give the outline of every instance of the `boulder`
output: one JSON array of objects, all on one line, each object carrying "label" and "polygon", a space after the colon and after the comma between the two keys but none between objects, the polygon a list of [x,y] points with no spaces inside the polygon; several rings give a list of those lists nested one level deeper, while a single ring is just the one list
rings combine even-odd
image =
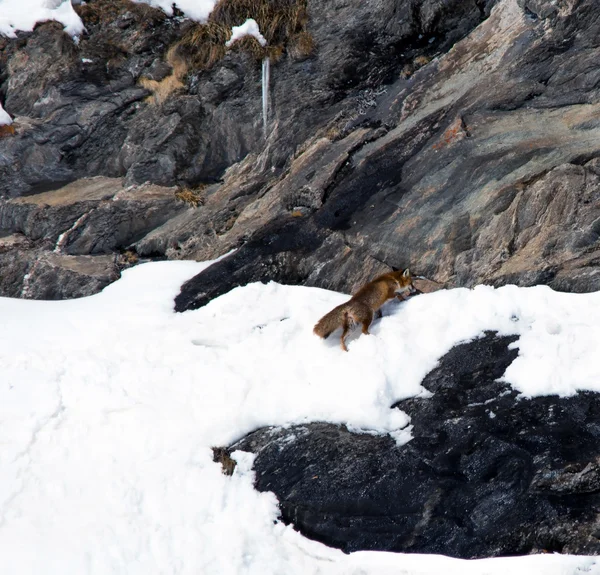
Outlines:
[{"label": "boulder", "polygon": [[555,396],[523,398],[499,379],[519,352],[514,346],[516,338],[490,334],[453,348],[425,378],[422,385],[432,393],[432,397],[407,399],[389,407],[405,411],[411,417],[412,439],[400,447],[388,436],[355,433],[342,426],[318,422],[283,428],[262,428],[226,449],[255,452],[256,489],[274,492],[279,500],[282,521],[290,523],[304,535],[348,552],[367,550],[443,554],[464,559],[550,552],[577,554],[600,554],[600,530],[596,510],[600,502],[600,430],[597,423],[600,412],[600,397],[595,393],[580,393],[572,397]]}]

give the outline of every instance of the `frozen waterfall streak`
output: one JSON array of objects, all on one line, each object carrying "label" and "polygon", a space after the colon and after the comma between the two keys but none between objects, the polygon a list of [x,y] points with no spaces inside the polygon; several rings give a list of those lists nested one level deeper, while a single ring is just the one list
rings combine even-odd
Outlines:
[{"label": "frozen waterfall streak", "polygon": [[268,56],[263,59],[262,64],[262,101],[263,123],[264,133],[266,139],[267,136],[268,117],[269,95],[270,69],[270,60]]},{"label": "frozen waterfall streak", "polygon": [[89,216],[89,212],[86,212],[76,220],[72,226],[67,230],[59,235],[53,252],[57,254],[61,252],[69,237],[70,233],[77,229]]}]

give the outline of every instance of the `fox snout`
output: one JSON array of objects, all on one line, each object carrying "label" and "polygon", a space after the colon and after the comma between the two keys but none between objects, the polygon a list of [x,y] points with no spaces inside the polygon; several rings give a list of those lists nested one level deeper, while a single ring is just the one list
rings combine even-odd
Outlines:
[{"label": "fox snout", "polygon": [[399,289],[396,290],[396,293],[403,294],[404,297],[409,296],[410,296],[422,293],[419,289],[418,289],[411,283],[405,286],[399,286]]},{"label": "fox snout", "polygon": [[395,290],[397,294],[413,295],[420,292],[419,291],[412,283],[404,286],[402,286],[398,284],[398,288]]},{"label": "fox snout", "polygon": [[417,294],[421,294],[422,292],[411,283],[410,284],[406,286],[403,290],[405,297],[408,296],[412,296]]}]

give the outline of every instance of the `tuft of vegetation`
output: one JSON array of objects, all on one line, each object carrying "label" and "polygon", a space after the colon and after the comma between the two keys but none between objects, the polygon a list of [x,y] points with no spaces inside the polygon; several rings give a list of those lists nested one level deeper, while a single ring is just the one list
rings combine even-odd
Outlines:
[{"label": "tuft of vegetation", "polygon": [[326,128],[324,136],[332,142],[340,140],[343,136],[343,127],[335,123]]},{"label": "tuft of vegetation", "polygon": [[140,85],[152,92],[151,98],[155,104],[164,102],[171,93],[184,88],[183,79],[188,71],[188,64],[177,52],[176,46],[172,46],[167,52],[166,61],[172,68],[172,74],[158,81],[143,77],[139,81]]},{"label": "tuft of vegetation", "polygon": [[11,124],[7,124],[9,125],[0,125],[0,138],[11,136],[15,135],[16,131],[13,125]]},{"label": "tuft of vegetation", "polygon": [[208,20],[220,23],[229,30],[234,26],[240,25],[249,18],[253,18],[258,24],[261,32],[269,44],[275,44],[284,42],[295,34],[303,30],[307,22],[307,8],[305,0],[218,0]]},{"label": "tuft of vegetation", "polygon": [[431,57],[422,55],[418,56],[410,63],[405,64],[401,72],[400,76],[404,78],[408,78],[414,74],[418,69],[426,65],[431,61]]},{"label": "tuft of vegetation", "polygon": [[302,31],[292,37],[288,49],[291,57],[295,60],[303,60],[310,57],[315,52],[315,44],[312,35],[306,31]]},{"label": "tuft of vegetation", "polygon": [[255,37],[248,35],[237,40],[230,46],[229,50],[236,52],[244,52],[250,55],[254,60],[259,61],[267,56],[267,46],[263,47]]},{"label": "tuft of vegetation", "polygon": [[175,197],[180,200],[190,205],[195,208],[202,206],[205,202],[205,199],[202,193],[205,186],[201,186],[194,189],[186,187],[180,189],[175,192]]},{"label": "tuft of vegetation", "polygon": [[222,473],[229,476],[233,475],[236,466],[236,462],[231,457],[231,452],[229,449],[220,447],[212,447],[213,455],[213,461],[221,464],[222,468]]},{"label": "tuft of vegetation", "polygon": [[123,267],[129,267],[138,263],[139,261],[139,257],[134,248],[124,250],[119,256],[119,264]]},{"label": "tuft of vegetation", "polygon": [[218,23],[209,21],[205,24],[198,24],[191,27],[176,46],[178,53],[183,56],[192,68],[196,70],[207,69],[211,68],[216,62],[223,58],[226,52],[226,48],[225,44],[230,35],[230,30],[225,26]]},{"label": "tuft of vegetation", "polygon": [[307,0],[219,0],[210,15],[207,23],[194,25],[187,31],[177,45],[177,49],[194,70],[209,69],[226,54],[225,42],[229,40],[232,27],[240,25],[251,17],[258,23],[261,33],[268,42],[264,48],[257,40],[251,37],[242,38],[234,43],[230,49],[243,51],[251,55],[254,60],[261,60],[267,56],[275,63],[288,48],[292,57],[306,57],[314,52],[314,41],[306,29],[308,20]]}]

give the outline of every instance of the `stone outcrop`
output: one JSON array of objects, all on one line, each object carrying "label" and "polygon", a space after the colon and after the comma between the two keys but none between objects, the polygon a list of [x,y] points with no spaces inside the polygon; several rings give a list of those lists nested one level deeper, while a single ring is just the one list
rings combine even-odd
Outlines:
[{"label": "stone outcrop", "polygon": [[[472,33],[417,71],[386,86],[363,116],[339,125],[339,131],[314,141],[291,160],[289,170],[270,187],[265,187],[257,199],[246,198],[239,220],[212,242],[203,237],[199,246],[190,241],[188,253],[211,257],[216,246],[241,247],[235,258],[254,262],[253,266],[244,266],[231,277],[231,285],[242,283],[274,258],[270,251],[245,240],[251,229],[245,212],[260,222],[268,217],[271,230],[279,223],[282,230],[309,228],[321,241],[308,258],[301,253],[289,274],[289,252],[280,253],[286,265],[273,271],[273,279],[298,278],[300,282],[349,292],[363,280],[364,268],[374,271],[409,265],[419,273],[452,286],[471,286],[479,283],[532,285],[539,282],[567,291],[590,291],[600,288],[598,226],[599,209],[597,159],[599,152],[597,133],[598,94],[595,68],[589,60],[597,50],[595,38],[600,9],[594,2],[564,3],[501,1]],[[214,289],[216,270],[211,270],[183,287],[177,309],[199,306]],[[307,166],[300,183],[297,175],[301,165]],[[176,229],[168,229],[171,241],[178,237]],[[295,215],[304,222],[289,223]],[[269,193],[276,188],[286,193]],[[224,261],[216,266],[232,265]]]},{"label": "stone outcrop", "polygon": [[[308,48],[302,51],[290,42],[272,68],[268,136],[263,134],[260,94],[261,88],[260,63],[242,49],[231,50],[213,64],[199,69],[176,49],[196,26],[178,15],[169,18],[159,10],[126,1],[93,0],[77,7],[87,30],[76,45],[56,23],[42,23],[31,33],[21,33],[17,40],[0,39],[0,99],[14,119],[11,133],[0,139],[0,193],[8,198],[36,194],[76,180],[100,175],[124,180],[125,186],[147,182],[162,185],[205,186],[206,209],[176,217],[136,246],[141,257],[211,258],[241,245],[255,233],[262,237],[272,228],[290,229],[285,220],[290,212],[302,218],[318,209],[326,199],[326,193],[351,155],[377,132],[360,125],[378,105],[377,96],[400,75],[407,78],[436,55],[445,52],[489,16],[494,0],[441,3],[437,0],[365,3],[306,3]],[[303,277],[292,262],[278,278],[300,281]],[[266,265],[257,261],[240,282],[259,276]],[[324,174],[310,164],[325,155]],[[319,235],[325,239],[330,232],[325,229]]]},{"label": "stone outcrop", "polygon": [[[194,24],[143,5],[95,0],[79,8],[88,32],[76,46],[55,23],[43,23],[33,33],[0,43],[0,96],[15,119],[14,132],[0,138],[0,190],[7,198],[40,193],[59,184],[97,175],[122,178],[127,186],[149,181],[161,185],[201,186],[202,207],[176,215],[134,241],[139,257],[209,259],[237,248],[234,260],[224,261],[185,286],[176,306],[180,311],[200,304],[236,285],[262,278],[350,291],[373,273],[404,265],[447,285],[546,283],[559,290],[582,291],[598,290],[598,100],[595,37],[600,8],[593,1],[567,2],[512,0],[493,2],[382,1],[367,7],[360,3],[308,3],[306,29],[314,42],[312,52],[300,56],[290,47],[272,67],[270,119],[267,138],[262,131],[259,63],[244,51],[234,50],[204,69],[193,68],[173,49]],[[294,248],[287,235],[310,238],[310,248]]]},{"label": "stone outcrop", "polygon": [[463,558],[474,558],[548,552],[600,554],[600,533],[595,510],[599,502],[600,472],[599,430],[600,398],[596,393],[582,393],[566,399],[555,396],[529,399],[521,398],[506,384],[498,381],[519,351],[507,347],[516,337],[499,337],[490,333],[482,338],[453,348],[423,382],[433,397],[407,399],[394,406],[410,414],[413,439],[399,448],[389,436],[351,433],[346,427],[323,423],[257,430],[229,448],[255,452],[256,489],[275,492],[279,500],[282,519],[307,536],[346,551],[369,550],[442,554]]},{"label": "stone outcrop", "polygon": [[151,184],[124,187],[121,178],[98,177],[79,180],[55,190],[0,201],[0,264],[2,271],[0,278],[0,290],[3,295],[36,299],[62,299],[90,295],[97,292],[120,276],[120,270],[137,262],[139,258],[130,247],[151,230],[177,215],[194,209],[176,197],[176,188],[166,188]]}]

